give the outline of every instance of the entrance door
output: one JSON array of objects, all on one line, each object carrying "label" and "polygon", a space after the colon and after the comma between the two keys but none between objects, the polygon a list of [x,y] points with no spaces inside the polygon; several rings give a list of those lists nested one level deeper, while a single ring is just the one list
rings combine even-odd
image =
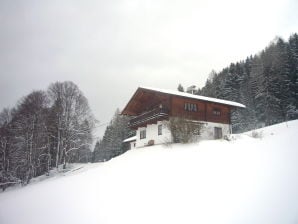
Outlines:
[{"label": "entrance door", "polygon": [[222,137],[222,128],[216,127],[214,127],[214,138],[217,139],[221,139]]}]

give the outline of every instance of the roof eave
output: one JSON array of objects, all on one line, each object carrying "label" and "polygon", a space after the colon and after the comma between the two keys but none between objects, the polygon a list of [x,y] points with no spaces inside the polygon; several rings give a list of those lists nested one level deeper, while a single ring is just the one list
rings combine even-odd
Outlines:
[{"label": "roof eave", "polygon": [[141,88],[139,86],[136,91],[135,91],[133,95],[128,102],[124,108],[121,113],[121,115],[132,115],[126,112],[125,114],[125,110],[126,111],[128,106],[129,106],[130,103],[136,95],[137,93]]}]

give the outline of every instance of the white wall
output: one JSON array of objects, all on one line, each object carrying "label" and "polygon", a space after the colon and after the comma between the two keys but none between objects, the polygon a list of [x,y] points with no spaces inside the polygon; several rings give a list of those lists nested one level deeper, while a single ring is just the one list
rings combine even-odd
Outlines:
[{"label": "white wall", "polygon": [[130,149],[132,149],[136,148],[136,141],[132,141],[131,143],[130,141]]},{"label": "white wall", "polygon": [[215,127],[222,128],[222,136],[229,136],[230,134],[230,125],[228,124],[217,123],[211,122],[201,122],[205,125],[204,126],[201,131],[201,135],[200,135],[199,139],[214,139],[214,129]]},{"label": "white wall", "polygon": [[[158,121],[158,123],[156,124],[151,124],[146,126],[148,127],[144,127],[138,128],[138,129],[136,133],[137,138],[136,143],[136,147],[142,147],[147,146],[150,140],[154,140],[154,144],[163,144],[167,143],[172,142],[172,138],[171,134],[166,125],[167,121]],[[230,126],[231,125],[227,124],[208,122],[199,122],[204,124],[204,127],[202,128],[200,136],[199,135],[198,140],[207,139],[214,139],[214,129],[215,127],[222,128],[222,136],[228,136],[230,133]],[[142,139],[140,139],[140,131],[146,129],[146,138]],[[161,123],[163,127],[162,130],[162,135],[158,135],[158,125],[160,125]]]},{"label": "white wall", "polygon": [[[172,141],[172,139],[171,134],[166,125],[166,122],[168,121],[158,121],[158,123],[156,124],[151,124],[146,126],[148,127],[144,127],[138,128],[136,135],[137,135],[136,147],[142,147],[148,145],[148,143],[150,140],[154,140],[154,144],[164,144]],[[144,139],[140,139],[140,131],[146,129],[146,138]],[[158,135],[158,125],[162,124],[162,135]]]}]

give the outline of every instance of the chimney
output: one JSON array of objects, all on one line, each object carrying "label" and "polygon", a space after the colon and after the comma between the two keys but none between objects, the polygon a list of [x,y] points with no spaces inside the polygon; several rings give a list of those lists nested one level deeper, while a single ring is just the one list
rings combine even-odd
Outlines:
[{"label": "chimney", "polygon": [[189,87],[188,87],[186,92],[188,93],[195,94],[197,92],[196,87],[197,86],[193,85]]}]

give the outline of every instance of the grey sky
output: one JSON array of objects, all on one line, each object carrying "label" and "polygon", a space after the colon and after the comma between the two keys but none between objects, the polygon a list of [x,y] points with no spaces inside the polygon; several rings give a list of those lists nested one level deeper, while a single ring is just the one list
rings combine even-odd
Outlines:
[{"label": "grey sky", "polygon": [[51,82],[70,80],[76,83],[86,96],[97,119],[102,122],[109,121],[117,107],[123,108],[135,90],[139,85],[175,89],[180,82],[185,86],[195,84],[201,87],[212,69],[218,71],[232,62],[238,61],[263,49],[276,36],[287,38],[291,33],[298,32],[298,2],[294,0],[251,0],[247,1],[231,0],[185,0],[181,1],[167,0],[146,1],[142,0],[112,0],[108,1],[92,0],[64,0],[32,1],[34,0],[6,1],[0,0],[0,109],[7,106],[14,106],[18,99],[36,89],[46,89]]}]

